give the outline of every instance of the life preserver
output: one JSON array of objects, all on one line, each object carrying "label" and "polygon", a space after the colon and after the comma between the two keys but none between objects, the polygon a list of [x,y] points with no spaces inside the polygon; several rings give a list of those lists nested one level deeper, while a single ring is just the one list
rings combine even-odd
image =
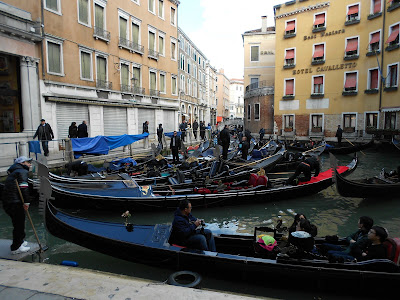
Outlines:
[{"label": "life preserver", "polygon": [[[170,275],[167,281],[167,283],[171,285],[184,287],[193,288],[197,287],[201,282],[202,278],[201,275],[195,272],[189,271],[179,271]],[[182,276],[191,277],[193,278],[193,280],[187,283],[180,283],[178,278]]]}]

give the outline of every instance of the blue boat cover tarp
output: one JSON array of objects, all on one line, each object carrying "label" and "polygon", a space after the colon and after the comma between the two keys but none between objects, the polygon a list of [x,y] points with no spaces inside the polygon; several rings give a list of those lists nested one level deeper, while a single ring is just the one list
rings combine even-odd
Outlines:
[{"label": "blue boat cover tarp", "polygon": [[[167,132],[165,133],[164,134],[164,135],[170,138],[172,138],[173,134],[173,132]],[[177,136],[181,136],[182,132],[181,131],[177,131]]]},{"label": "blue boat cover tarp", "polygon": [[128,134],[117,136],[98,136],[91,138],[75,138],[71,139],[75,158],[79,158],[83,154],[90,154],[94,155],[107,154],[111,150],[119,147],[128,145],[145,138],[148,137],[149,133],[145,133],[137,135],[126,135]]}]

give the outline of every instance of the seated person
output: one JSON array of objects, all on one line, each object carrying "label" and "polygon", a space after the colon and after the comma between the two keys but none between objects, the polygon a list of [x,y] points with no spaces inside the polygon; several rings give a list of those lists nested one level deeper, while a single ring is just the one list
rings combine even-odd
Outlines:
[{"label": "seated person", "polygon": [[311,233],[313,230],[311,225],[309,221],[303,218],[298,222],[296,227],[296,231],[290,233],[288,240],[289,244],[290,244],[297,247],[301,253],[305,251],[310,252],[312,252],[314,248],[314,238]]},{"label": "seated person", "polygon": [[[305,215],[301,213],[299,213],[295,215],[293,223],[288,229],[289,233],[290,234],[295,231],[301,219],[307,219]],[[310,223],[311,228],[310,233],[314,238],[317,234],[317,228],[315,225],[311,224]]]},{"label": "seated person", "polygon": [[[315,170],[314,177],[316,177],[319,175],[320,171],[319,157],[308,155],[308,157],[302,162],[298,165],[296,169],[294,174],[287,180],[287,184],[290,185],[296,185],[300,181],[305,182],[311,180],[311,173],[314,169]],[[305,176],[303,177],[298,178],[298,177],[302,172]]]},{"label": "seated person", "polygon": [[339,245],[329,244],[327,243],[323,244],[323,248],[329,251],[326,253],[334,258],[340,258],[344,260],[353,260],[360,257],[362,252],[366,249],[370,242],[368,238],[368,233],[373,225],[373,219],[367,216],[363,216],[359,218],[358,225],[358,230],[354,233],[348,236],[346,239],[349,245],[345,248]]},{"label": "seated person", "polygon": [[357,260],[361,260],[382,259],[386,259],[387,257],[387,250],[383,243],[386,239],[388,236],[386,229],[382,227],[378,226],[374,226],[369,230],[368,234],[368,238],[371,243],[367,248],[366,250],[362,252],[361,257]]},{"label": "seated person", "polygon": [[175,212],[174,219],[172,225],[171,241],[179,245],[186,246],[196,249],[216,252],[216,249],[213,235],[211,231],[207,229],[196,229],[204,223],[203,220],[195,218],[191,213],[192,207],[190,201],[185,199],[180,202],[179,206]]},{"label": "seated person", "polygon": [[76,160],[65,165],[66,169],[67,167],[67,172],[68,176],[71,176],[71,173],[72,171],[74,174],[72,176],[75,176],[77,174],[78,176],[87,175],[88,173],[88,164],[85,162],[81,160]]}]

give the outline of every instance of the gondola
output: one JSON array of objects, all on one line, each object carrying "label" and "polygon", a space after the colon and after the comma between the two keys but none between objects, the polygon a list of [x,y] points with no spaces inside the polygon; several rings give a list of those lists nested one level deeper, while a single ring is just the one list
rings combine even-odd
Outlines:
[{"label": "gondola", "polygon": [[400,193],[400,185],[399,176],[397,175],[396,181],[389,180],[382,177],[376,177],[365,179],[356,180],[352,180],[345,178],[337,172],[335,172],[335,177],[336,187],[340,195],[345,197],[368,198],[390,198],[397,197]]},{"label": "gondola", "polygon": [[397,140],[393,135],[392,140],[392,142],[395,147],[399,150],[400,150],[400,140]]},{"label": "gondola", "polygon": [[363,144],[356,145],[352,145],[347,147],[337,147],[339,148],[334,147],[326,148],[326,152],[328,152],[334,154],[349,154],[364,150],[373,146],[374,145],[374,141],[373,139],[367,143]]},{"label": "gondola", "polygon": [[[40,179],[41,191],[51,190],[56,207],[83,208],[93,208],[111,210],[115,209],[140,210],[158,210],[175,209],[182,199],[189,199],[192,203],[192,207],[207,207],[244,204],[252,202],[259,203],[305,196],[317,193],[327,188],[333,183],[332,178],[332,168],[312,178],[309,182],[303,182],[296,186],[289,185],[285,185],[283,181],[268,186],[267,182],[262,180],[258,184],[258,177],[254,179],[255,176],[249,176],[249,186],[237,189],[215,190],[193,190],[184,194],[165,196],[154,194],[151,186],[139,186],[134,180],[128,180],[110,183],[105,182],[99,183],[73,185],[69,184],[52,183],[43,177]],[[339,167],[339,173],[345,174],[349,174],[356,168],[358,160],[356,156],[349,165]],[[179,187],[172,187],[173,191]]]},{"label": "gondola", "polygon": [[[376,291],[381,296],[397,291],[400,280],[400,269],[396,263],[388,259],[373,260],[362,262],[348,262],[344,263],[330,262],[323,258],[316,259],[259,253],[255,247],[255,237],[258,229],[262,229],[279,240],[279,233],[275,230],[267,230],[263,228],[255,228],[254,235],[225,234],[215,235],[216,252],[203,251],[183,247],[170,242],[171,224],[141,225],[93,221],[64,213],[47,201],[45,208],[45,224],[48,231],[54,236],[90,249],[116,258],[139,263],[174,269],[195,271],[215,277],[222,276],[226,280],[247,280],[267,286],[275,287],[279,284],[293,288],[299,284],[307,286],[307,289],[332,290],[348,294],[353,292],[358,295],[366,293],[370,296]],[[400,239],[394,239],[393,248],[400,247]],[[323,243],[325,239],[316,239],[316,244]]]}]

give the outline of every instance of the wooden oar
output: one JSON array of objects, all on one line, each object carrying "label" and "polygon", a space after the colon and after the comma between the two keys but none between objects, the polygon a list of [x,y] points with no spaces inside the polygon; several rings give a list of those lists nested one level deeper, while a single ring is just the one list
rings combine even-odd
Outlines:
[{"label": "wooden oar", "polygon": [[[41,245],[40,241],[33,223],[28,210],[25,210],[26,213],[30,222],[35,235],[37,241],[40,249],[41,254],[43,251],[43,249]],[[20,197],[23,204],[24,206],[25,204],[24,199],[18,183],[18,181],[16,178],[15,181]]]},{"label": "wooden oar", "polygon": [[[346,137],[345,140],[353,146],[356,146],[350,142]],[[366,154],[364,152],[360,150],[360,152],[364,155]]]},{"label": "wooden oar", "polygon": [[324,144],[317,147],[311,149],[301,153],[303,154],[303,155],[308,152],[313,151],[321,147],[326,146],[324,145]]},{"label": "wooden oar", "polygon": [[280,156],[280,153],[276,153],[276,154],[270,156],[256,161],[240,166],[237,167],[231,170],[231,171],[241,168],[246,167],[251,165],[256,164],[270,158],[279,154]]},{"label": "wooden oar", "polygon": [[266,144],[261,147],[260,150],[265,148],[270,142],[272,140],[269,140]]}]

